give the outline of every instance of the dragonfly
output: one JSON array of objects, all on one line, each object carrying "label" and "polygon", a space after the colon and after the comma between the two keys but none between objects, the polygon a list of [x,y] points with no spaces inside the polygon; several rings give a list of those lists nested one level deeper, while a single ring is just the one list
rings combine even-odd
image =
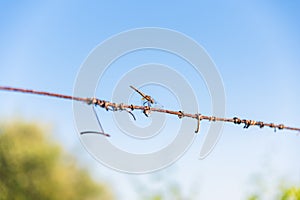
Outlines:
[{"label": "dragonfly", "polygon": [[99,118],[95,109],[96,105],[95,105],[93,106],[92,107],[93,111],[96,117],[100,130],[98,131],[84,131],[79,134],[83,134],[81,135],[85,134],[98,134],[103,135],[107,137],[110,137],[110,135],[104,132],[104,131]]},{"label": "dragonfly", "polygon": [[[139,90],[135,87],[131,85],[130,84],[130,88],[134,90],[136,92],[142,96],[142,100],[144,101],[143,104],[144,107],[147,104],[148,107],[152,107],[152,105],[156,105],[154,106],[157,107],[163,108],[163,106],[153,98],[150,96],[145,94]],[[146,114],[145,112],[146,116],[150,113],[148,113]]]}]

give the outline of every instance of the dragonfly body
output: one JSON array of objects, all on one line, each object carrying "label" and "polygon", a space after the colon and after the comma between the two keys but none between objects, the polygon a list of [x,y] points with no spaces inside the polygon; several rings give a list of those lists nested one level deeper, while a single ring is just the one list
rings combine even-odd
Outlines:
[{"label": "dragonfly body", "polygon": [[[142,104],[145,106],[146,102],[148,107],[149,108],[154,104],[159,107],[164,107],[156,101],[150,96],[145,94],[133,86],[130,86],[130,88],[131,88],[135,91],[142,96],[142,100],[144,100],[146,101]],[[148,117],[150,113],[150,109],[146,109],[145,110],[144,108],[143,113]]]},{"label": "dragonfly body", "polygon": [[145,94],[133,86],[129,86],[143,97],[143,99],[144,99],[148,102],[152,104],[156,103],[155,102],[155,100],[150,96]]}]

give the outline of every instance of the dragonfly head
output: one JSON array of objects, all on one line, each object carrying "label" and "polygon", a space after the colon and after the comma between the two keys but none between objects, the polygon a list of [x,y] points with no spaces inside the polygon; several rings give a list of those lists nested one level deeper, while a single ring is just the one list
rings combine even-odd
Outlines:
[{"label": "dragonfly head", "polygon": [[149,102],[152,104],[156,103],[155,102],[154,99],[151,98]]}]

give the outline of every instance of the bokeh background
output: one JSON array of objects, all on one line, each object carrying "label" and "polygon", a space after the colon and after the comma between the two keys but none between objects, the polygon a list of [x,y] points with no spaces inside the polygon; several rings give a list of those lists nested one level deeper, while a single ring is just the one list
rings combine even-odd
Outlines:
[{"label": "bokeh background", "polygon": [[[230,117],[237,116],[300,127],[299,115],[300,108],[298,103],[300,99],[298,79],[300,72],[300,36],[299,15],[300,4],[295,1],[214,1],[194,1],[180,2],[176,1],[128,2],[102,2],[44,1],[39,3],[31,1],[1,1],[0,6],[0,85],[21,87],[67,94],[72,94],[74,81],[81,65],[93,48],[106,39],[120,32],[135,28],[148,27],[159,27],[173,29],[189,36],[203,46],[214,61],[223,79],[226,95],[226,115]],[[209,124],[204,122],[202,130],[184,156],[171,166],[158,172],[142,175],[134,175],[121,173],[108,168],[99,163],[88,154],[80,143],[73,120],[72,103],[68,101],[36,96],[9,93],[0,91],[0,117],[2,124],[23,121],[36,124],[50,130],[51,136],[66,152],[74,157],[78,166],[88,172],[93,180],[105,184],[112,192],[116,199],[140,199],[155,198],[170,199],[172,195],[184,199],[246,199],[254,195],[267,199],[273,199],[278,196],[282,188],[300,185],[300,139],[297,133],[286,131],[274,131],[267,128],[261,130],[256,127],[245,130],[241,127],[225,123],[222,137],[211,154],[204,160],[198,160],[199,151]],[[200,77],[189,77],[186,73],[186,78],[190,83],[195,92],[199,102],[199,108],[203,114],[210,114],[210,98]],[[135,59],[147,60],[158,59],[163,55],[149,52],[150,58],[144,53],[123,61],[129,67]],[[98,86],[104,93],[98,91],[97,95],[104,99],[110,99],[113,83]],[[103,126],[108,130],[114,130],[114,125],[105,120],[112,115],[105,113]],[[118,67],[114,66],[105,78],[116,77]],[[175,65],[175,61],[170,60],[176,70],[185,71],[189,66]],[[163,98],[162,103],[167,107],[169,102]],[[122,141],[114,140],[121,145]]]}]

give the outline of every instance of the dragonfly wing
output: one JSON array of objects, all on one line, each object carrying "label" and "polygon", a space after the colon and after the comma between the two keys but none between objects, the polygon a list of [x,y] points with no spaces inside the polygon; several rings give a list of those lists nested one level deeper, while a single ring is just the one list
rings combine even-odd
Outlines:
[{"label": "dragonfly wing", "polygon": [[162,104],[155,100],[154,101],[154,107],[158,108],[163,109],[164,107]]}]

